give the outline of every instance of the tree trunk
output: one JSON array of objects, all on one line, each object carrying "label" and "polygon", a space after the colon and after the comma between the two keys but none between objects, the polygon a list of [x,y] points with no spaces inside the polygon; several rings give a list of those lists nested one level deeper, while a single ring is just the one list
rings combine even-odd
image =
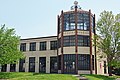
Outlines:
[{"label": "tree trunk", "polygon": [[109,69],[109,74],[108,72],[109,76],[112,76],[112,66],[110,66]]}]

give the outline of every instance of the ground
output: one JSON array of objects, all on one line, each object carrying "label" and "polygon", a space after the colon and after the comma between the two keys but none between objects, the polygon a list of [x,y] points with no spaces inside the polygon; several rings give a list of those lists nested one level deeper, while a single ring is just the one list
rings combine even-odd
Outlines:
[{"label": "ground", "polygon": [[65,74],[42,74],[32,73],[28,73],[14,72],[12,73],[11,71],[10,73],[4,72],[5,73],[1,72],[0,75],[0,79],[14,80],[79,80],[77,78],[71,75]]},{"label": "ground", "polygon": [[[68,74],[48,74],[34,73],[19,72],[0,72],[0,79],[5,80],[3,79],[12,80],[78,80],[78,78],[72,75]],[[87,80],[115,80],[116,78],[120,78],[120,76],[112,76],[112,77],[100,75],[96,75],[92,74],[94,75],[88,74],[83,74],[79,76],[85,76],[85,77],[89,79]]]}]

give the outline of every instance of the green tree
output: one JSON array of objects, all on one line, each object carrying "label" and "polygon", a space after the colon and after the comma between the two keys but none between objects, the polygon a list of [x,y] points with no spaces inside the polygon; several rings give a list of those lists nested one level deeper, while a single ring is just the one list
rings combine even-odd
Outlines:
[{"label": "green tree", "polygon": [[109,74],[111,77],[112,73],[112,69],[113,65],[115,67],[120,67],[120,63],[119,65],[120,61],[120,14],[114,15],[113,15],[112,11],[103,11],[100,15],[100,17],[97,22],[96,31],[97,29],[98,33],[95,37],[96,43],[96,47],[97,45],[98,50],[102,52],[101,57],[102,59],[104,56],[107,60],[109,69]]},{"label": "green tree", "polygon": [[5,28],[5,25],[2,25],[0,28],[0,63],[1,65],[8,64],[16,63],[20,58],[24,58],[23,57],[22,51],[21,53],[20,50],[18,48],[20,40],[20,37],[15,34],[15,30],[13,29],[11,29]]}]

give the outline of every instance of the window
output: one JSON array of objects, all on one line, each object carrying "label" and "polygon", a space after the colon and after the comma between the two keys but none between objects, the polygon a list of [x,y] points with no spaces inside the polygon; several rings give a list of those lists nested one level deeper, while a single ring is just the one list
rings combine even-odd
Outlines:
[{"label": "window", "polygon": [[1,72],[6,72],[7,70],[7,64],[1,66],[2,68],[1,67]]},{"label": "window", "polygon": [[87,28],[87,23],[85,21],[84,26],[84,30],[87,30],[88,26]]},{"label": "window", "polygon": [[36,42],[32,42],[31,44],[30,42],[30,51],[36,51]]},{"label": "window", "polygon": [[75,71],[76,61],[76,55],[74,54],[65,54],[63,55],[64,63],[64,67],[63,65],[64,69],[64,73],[73,73],[74,75]]},{"label": "window", "polygon": [[39,57],[39,72],[44,73],[46,72],[46,57]]},{"label": "window", "polygon": [[[71,35],[73,36],[64,36],[63,38],[64,42],[63,40],[63,45],[64,47],[71,46],[75,46],[75,35]],[[78,35],[78,46],[89,46],[89,36],[84,36]],[[59,40],[59,42],[60,42],[60,41]]]},{"label": "window", "polygon": [[[90,21],[88,20],[90,20],[89,17],[90,17],[89,14],[90,13],[77,13],[77,29],[82,30],[89,30],[89,28],[90,24],[89,26]],[[72,13],[67,14],[69,13],[65,14],[64,13],[64,17],[63,21],[64,19],[63,26],[63,30],[66,31],[71,30],[75,30],[75,15],[76,14]],[[58,32],[61,32],[62,26],[62,20],[60,17],[60,31]]]},{"label": "window", "polygon": [[90,44],[89,36],[84,36],[78,35],[78,46],[89,46]]},{"label": "window", "polygon": [[84,42],[83,36],[78,36],[78,46],[83,46]]},{"label": "window", "polygon": [[82,54],[78,55],[78,70],[90,70],[90,55],[86,54]]},{"label": "window", "polygon": [[95,23],[95,20],[93,16],[91,14],[92,18],[91,16],[91,22],[92,32],[94,32],[95,25],[94,21]]},{"label": "window", "polygon": [[76,27],[80,30],[89,30],[89,14],[87,13],[79,13],[77,14],[78,18],[78,25],[77,23],[78,27]]},{"label": "window", "polygon": [[78,29],[83,30],[84,30],[84,26],[83,28],[84,24],[82,21],[81,23],[79,23],[77,24],[78,28]]},{"label": "window", "polygon": [[50,73],[57,73],[58,69],[57,62],[57,57],[50,57]]},{"label": "window", "polygon": [[57,48],[57,41],[50,41],[50,50],[56,50]]},{"label": "window", "polygon": [[40,51],[45,50],[46,50],[46,41],[44,42],[40,42]]},{"label": "window", "polygon": [[35,57],[29,57],[29,72],[35,72]]},{"label": "window", "polygon": [[25,59],[20,59],[19,64],[19,72],[25,72]]},{"label": "window", "polygon": [[16,64],[10,64],[10,72],[15,72],[16,70]]},{"label": "window", "polygon": [[26,51],[26,43],[21,43],[20,46],[20,51]]},{"label": "window", "polygon": [[75,28],[75,22],[72,22],[71,21],[69,30],[74,30]]},{"label": "window", "polygon": [[64,46],[75,46],[75,36],[64,36],[63,39],[64,40],[63,43]]},{"label": "window", "polygon": [[74,30],[75,28],[75,17],[74,19],[75,15],[76,14],[72,13],[70,14],[64,14],[64,31],[70,30]]}]

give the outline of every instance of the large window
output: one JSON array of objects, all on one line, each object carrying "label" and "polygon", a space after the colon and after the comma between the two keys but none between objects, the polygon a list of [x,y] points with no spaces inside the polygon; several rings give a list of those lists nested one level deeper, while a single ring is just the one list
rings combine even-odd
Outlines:
[{"label": "large window", "polygon": [[76,61],[76,55],[74,54],[64,54],[64,73],[73,73],[74,75],[75,71]]},{"label": "large window", "polygon": [[63,41],[64,39],[63,45],[66,46],[75,46],[75,36],[74,35],[72,36],[64,36]]},{"label": "large window", "polygon": [[78,19],[77,24],[78,22],[77,26],[77,29],[82,30],[89,30],[89,14],[87,13],[78,13],[77,15]]},{"label": "large window", "polygon": [[56,50],[57,48],[57,41],[50,41],[50,49],[52,50]]},{"label": "large window", "polygon": [[[77,29],[82,30],[89,30],[89,14],[87,13],[77,13]],[[64,14],[64,24],[63,29],[64,31],[71,30],[75,30],[75,13],[69,13],[71,14],[66,13],[68,14]],[[62,23],[61,21],[60,24]],[[61,28],[60,29],[61,31]]]},{"label": "large window", "polygon": [[75,14],[73,13],[69,14],[64,14],[64,31],[69,30],[74,30],[75,28]]},{"label": "large window", "polygon": [[89,46],[90,45],[90,41],[89,36],[78,36],[78,46]]},{"label": "large window", "polygon": [[[78,54],[78,61],[77,59],[78,62],[76,66],[76,54],[64,54],[63,57],[63,61],[64,65],[63,63],[64,73],[75,73],[75,69],[77,65],[78,70],[90,70],[90,54]],[[58,70],[62,69],[61,68],[61,56],[59,56],[58,59]],[[94,71],[94,55],[92,55],[92,65]]]},{"label": "large window", "polygon": [[20,46],[20,51],[26,51],[26,43],[21,43]]},{"label": "large window", "polygon": [[[88,54],[79,54],[78,57],[78,70],[90,70],[90,55]],[[94,56],[92,56],[92,65],[94,71]]]},{"label": "large window", "polygon": [[31,44],[30,42],[30,51],[36,51],[36,42],[32,42]]},{"label": "large window", "polygon": [[82,55],[78,55],[78,70],[90,70],[90,55],[84,54],[80,54]]},{"label": "large window", "polygon": [[[75,35],[71,35],[73,36],[64,36],[63,38],[64,42],[63,40],[63,45],[64,47],[69,46],[75,46]],[[86,36],[78,35],[78,46],[89,46],[89,41],[90,43],[89,36]],[[59,40],[59,42],[60,42],[60,41]]]},{"label": "large window", "polygon": [[46,41],[44,42],[40,42],[40,51],[46,50]]}]

